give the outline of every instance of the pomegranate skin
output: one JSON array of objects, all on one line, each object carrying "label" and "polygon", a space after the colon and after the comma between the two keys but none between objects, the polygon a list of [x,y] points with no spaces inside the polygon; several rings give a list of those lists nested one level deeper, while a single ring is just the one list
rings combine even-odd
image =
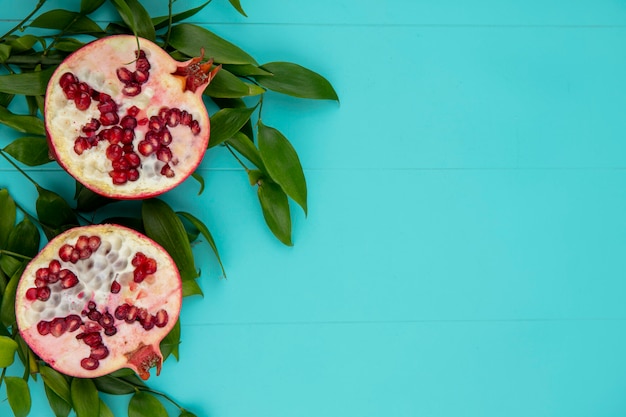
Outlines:
[{"label": "pomegranate skin", "polygon": [[[198,58],[183,62],[176,61],[157,45],[148,40],[127,35],[113,35],[91,42],[67,57],[53,73],[47,87],[44,109],[44,121],[51,153],[63,169],[88,188],[101,195],[117,199],[144,199],[159,195],[177,186],[192,174],[201,162],[208,145],[210,133],[210,119],[202,98],[202,92],[214,76],[217,69],[210,70],[211,64],[198,65]],[[162,114],[164,110],[173,110],[178,115],[183,111],[191,115],[195,127],[177,123],[173,125],[161,124],[160,136],[162,144],[153,144],[151,154],[140,154],[139,148],[145,149],[151,129],[160,129],[147,121]],[[131,131],[128,142],[118,144],[128,149],[115,161],[107,157],[107,149],[117,141],[110,132],[116,128],[121,138],[123,129]],[[202,67],[203,72],[187,77],[179,75],[188,67]],[[200,87],[193,91],[186,88],[191,76]],[[169,155],[167,160],[159,159],[157,155]]]},{"label": "pomegranate skin", "polygon": [[[16,321],[21,336],[37,355],[55,369],[67,375],[84,378],[101,376],[122,368],[134,369],[143,379],[148,379],[150,367],[156,367],[159,374],[162,361],[159,344],[177,322],[182,304],[182,285],[179,273],[171,257],[160,245],[138,232],[118,225],[107,224],[76,227],[53,238],[27,266],[18,284],[16,292]],[[77,260],[64,256],[68,245],[79,251],[89,252]],[[44,299],[32,297],[32,289],[44,286],[51,295]],[[123,304],[126,312],[134,308],[134,316],[115,317],[116,310]],[[139,269],[147,276],[139,284],[132,279]],[[157,327],[153,322],[164,315],[168,321],[160,320]],[[120,284],[116,292],[111,290],[113,282]]]}]

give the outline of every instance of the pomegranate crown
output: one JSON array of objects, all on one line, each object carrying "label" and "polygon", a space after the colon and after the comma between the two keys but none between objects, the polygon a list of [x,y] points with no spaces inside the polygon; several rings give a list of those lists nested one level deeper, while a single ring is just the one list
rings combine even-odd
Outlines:
[{"label": "pomegranate crown", "polygon": [[213,58],[203,63],[201,63],[205,53],[204,48],[201,48],[200,56],[192,59],[183,65],[177,67],[176,71],[171,75],[182,77],[184,91],[196,92],[198,88],[208,85],[221,68],[221,64],[213,68]]}]

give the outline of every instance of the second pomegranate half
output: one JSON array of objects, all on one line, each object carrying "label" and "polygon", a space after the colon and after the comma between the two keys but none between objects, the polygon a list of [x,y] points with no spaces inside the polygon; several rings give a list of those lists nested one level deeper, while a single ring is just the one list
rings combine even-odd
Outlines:
[{"label": "second pomegranate half", "polygon": [[168,191],[189,177],[200,163],[207,148],[210,131],[209,117],[202,99],[202,92],[220,68],[213,66],[211,61],[202,63],[202,56],[185,62],[178,62],[152,41],[127,35],[115,35],[89,43],[66,58],[52,75],[46,93],[44,117],[51,152],[61,166],[86,187],[99,194],[117,199],[136,199],[152,197]]}]

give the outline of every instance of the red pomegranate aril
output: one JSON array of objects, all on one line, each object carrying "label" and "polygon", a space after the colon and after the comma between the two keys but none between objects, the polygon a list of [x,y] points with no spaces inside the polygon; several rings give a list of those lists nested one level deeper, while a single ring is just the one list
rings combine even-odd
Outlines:
[{"label": "red pomegranate aril", "polygon": [[77,285],[79,282],[78,278],[74,273],[70,272],[66,277],[61,280],[61,284],[62,288],[67,289],[71,288]]},{"label": "red pomegranate aril", "polygon": [[90,236],[88,240],[88,247],[93,251],[97,250],[100,247],[101,243],[101,238],[97,236]]},{"label": "red pomegranate aril", "polygon": [[134,152],[132,153],[128,153],[124,155],[124,157],[128,163],[131,168],[137,168],[141,163],[140,157],[135,153]]},{"label": "red pomegranate aril", "polygon": [[77,82],[77,80],[75,76],[70,72],[66,72],[61,76],[59,80],[59,84],[63,89],[66,88],[69,84],[73,84]]},{"label": "red pomegranate aril", "polygon": [[143,84],[147,82],[149,78],[149,73],[145,71],[140,70],[136,70],[133,74],[133,78],[135,82],[139,84]]},{"label": "red pomegranate aril", "polygon": [[122,93],[127,96],[132,97],[136,96],[141,93],[141,87],[137,84],[132,83],[124,86],[122,90]]},{"label": "red pomegranate aril", "polygon": [[167,324],[168,320],[168,312],[162,309],[155,314],[154,322],[155,326],[159,327],[163,327]]},{"label": "red pomegranate aril", "polygon": [[150,315],[148,315],[145,320],[141,321],[140,322],[140,323],[145,330],[149,330],[152,329],[155,325],[155,321],[154,316]]},{"label": "red pomegranate aril", "polygon": [[87,248],[84,249],[79,251],[79,259],[83,259],[81,260],[88,259],[92,254],[92,253],[91,249]]},{"label": "red pomegranate aril", "polygon": [[73,263],[77,263],[80,258],[80,252],[74,248],[70,256],[70,262]]},{"label": "red pomegranate aril", "polygon": [[128,181],[136,181],[138,180],[140,175],[139,171],[135,168],[132,168],[127,171],[127,177]]},{"label": "red pomegranate aril", "polygon": [[201,130],[199,123],[197,120],[193,120],[190,125],[190,128],[193,134],[196,135],[200,134]]},{"label": "red pomegranate aril", "polygon": [[78,85],[79,84],[73,83],[72,83],[63,88],[64,93],[65,95],[68,100],[73,100],[80,92]]},{"label": "red pomegranate aril", "polygon": [[135,117],[139,114],[140,110],[138,107],[133,105],[134,106],[129,107],[127,111],[127,114],[130,116]]},{"label": "red pomegranate aril", "polygon": [[36,300],[37,298],[37,288],[29,288],[26,292],[26,296],[27,300],[32,301]]},{"label": "red pomegranate aril", "polygon": [[119,120],[119,117],[116,112],[107,112],[105,113],[101,113],[100,119],[99,119],[102,125],[105,126],[112,126],[117,124]]},{"label": "red pomegranate aril", "polygon": [[157,159],[163,162],[167,163],[171,161],[172,157],[172,153],[170,149],[166,147],[162,147],[158,149],[157,154]]},{"label": "red pomegranate aril", "polygon": [[112,179],[114,184],[123,184],[127,182],[128,180],[127,172],[125,171],[120,171],[114,170],[109,173]]},{"label": "red pomegranate aril", "polygon": [[114,313],[115,318],[119,320],[125,320],[128,315],[128,313],[130,309],[130,305],[125,303],[117,307]]},{"label": "red pomegranate aril", "polygon": [[168,111],[167,119],[166,117],[166,122],[169,127],[173,127],[177,126],[180,122],[180,110],[176,108],[173,108]]},{"label": "red pomegranate aril", "polygon": [[94,359],[99,360],[105,359],[109,355],[109,351],[107,347],[102,344],[101,344],[91,348],[91,351],[90,358]]},{"label": "red pomegranate aril", "polygon": [[89,357],[81,360],[80,365],[81,363],[81,367],[89,371],[93,371],[99,367],[99,361],[96,359]]},{"label": "red pomegranate aril", "polygon": [[162,129],[164,124],[162,119],[158,116],[154,116],[150,117],[149,122],[149,128],[153,131],[157,132],[161,130]]},{"label": "red pomegranate aril", "polygon": [[66,326],[68,332],[72,332],[80,328],[80,327],[83,323],[81,317],[75,314],[69,314],[65,319]]},{"label": "red pomegranate aril", "polygon": [[35,282],[35,287],[38,288],[46,287],[47,285],[47,281],[41,278],[35,278],[34,284]]},{"label": "red pomegranate aril", "polygon": [[119,159],[123,156],[123,152],[122,147],[116,144],[113,144],[106,148],[106,156],[108,160],[114,161]]},{"label": "red pomegranate aril", "polygon": [[96,346],[102,344],[102,338],[99,332],[91,332],[86,334],[83,338],[83,342],[89,346]]},{"label": "red pomegranate aril", "polygon": [[131,305],[126,316],[125,320],[127,323],[131,323],[135,321],[137,317],[138,309],[136,306],[133,306]]},{"label": "red pomegranate aril", "polygon": [[50,334],[51,334],[56,337],[59,337],[66,332],[67,328],[67,325],[64,318],[63,318],[58,317],[53,319],[50,323]]},{"label": "red pomegranate aril", "polygon": [[81,250],[88,248],[88,243],[89,239],[88,236],[82,235],[77,239],[75,246],[76,249],[80,251]]},{"label": "red pomegranate aril", "polygon": [[103,314],[96,310],[92,310],[88,312],[87,317],[91,320],[98,322],[101,319],[102,315]]},{"label": "red pomegranate aril", "polygon": [[45,281],[47,281],[49,277],[50,273],[48,268],[39,268],[36,272],[35,276],[37,280],[38,279],[41,279]]},{"label": "red pomegranate aril", "polygon": [[80,137],[76,139],[74,146],[74,150],[76,154],[80,155],[86,150],[90,149],[91,147],[87,139],[83,137]]},{"label": "red pomegranate aril", "polygon": [[88,123],[83,126],[81,130],[86,133],[94,132],[98,130],[99,129],[101,125],[99,121],[97,119],[93,118],[88,122]]},{"label": "red pomegranate aril", "polygon": [[137,283],[141,283],[146,278],[146,274],[145,273],[142,269],[138,268],[133,271],[133,281]]},{"label": "red pomegranate aril", "polygon": [[112,293],[116,294],[120,292],[121,288],[121,284],[119,282],[115,281],[113,281],[110,288],[111,293]]},{"label": "red pomegranate aril", "polygon": [[130,166],[128,162],[125,158],[121,157],[119,159],[112,161],[112,166],[114,171],[119,171],[126,172],[129,168],[130,170]]},{"label": "red pomegranate aril", "polygon": [[166,146],[172,143],[172,136],[170,132],[166,127],[159,135],[159,140],[160,144]]},{"label": "red pomegranate aril", "polygon": [[91,104],[91,98],[89,93],[85,92],[81,92],[75,97],[74,98],[74,102],[76,106],[76,108],[82,111],[87,110]]},{"label": "red pomegranate aril", "polygon": [[182,125],[189,126],[191,123],[193,119],[192,115],[190,114],[185,110],[184,109],[181,113],[180,118],[180,122]]},{"label": "red pomegranate aril", "polygon": [[48,267],[51,274],[58,274],[61,269],[61,265],[59,261],[55,259],[50,262]]},{"label": "red pomegranate aril", "polygon": [[160,172],[163,175],[169,178],[174,177],[175,175],[174,171],[172,169],[169,165],[170,164],[165,164],[162,168]]},{"label": "red pomegranate aril", "polygon": [[122,138],[121,142],[126,145],[132,144],[134,137],[135,137],[134,130],[130,129],[124,129]]},{"label": "red pomegranate aril", "polygon": [[36,298],[41,301],[47,301],[51,294],[51,292],[50,288],[46,286],[47,287],[41,287],[36,289]]},{"label": "red pomegranate aril", "polygon": [[111,336],[115,335],[117,332],[117,328],[116,328],[112,326],[104,329],[104,331],[105,335],[110,337]]},{"label": "red pomegranate aril", "polygon": [[136,69],[140,71],[147,72],[151,67],[149,61],[145,58],[145,54],[144,56],[137,59],[136,64]]},{"label": "red pomegranate aril", "polygon": [[141,266],[144,272],[149,275],[152,274],[156,273],[157,269],[157,265],[156,260],[151,258],[147,258],[145,262]]},{"label": "red pomegranate aril", "polygon": [[140,252],[137,252],[134,256],[131,262],[132,265],[136,267],[138,267],[145,263],[148,258],[147,257],[144,253]]},{"label": "red pomegranate aril", "polygon": [[131,83],[133,80],[133,75],[131,71],[124,67],[121,67],[116,70],[116,74],[118,78],[122,83],[127,84]]},{"label": "red pomegranate aril", "polygon": [[101,98],[100,103],[97,107],[101,114],[110,113],[115,113],[117,114],[118,107],[116,103],[109,97],[108,99],[102,100]]},{"label": "red pomegranate aril", "polygon": [[114,323],[115,321],[113,315],[107,312],[101,314],[100,318],[98,319],[98,323],[104,328],[111,327]]},{"label": "red pomegranate aril", "polygon": [[108,138],[110,144],[116,144],[120,143],[123,137],[123,130],[121,127],[117,126],[113,126],[113,127],[109,129]]},{"label": "red pomegranate aril", "polygon": [[133,116],[127,115],[121,119],[120,124],[121,127],[127,129],[134,129],[137,125],[137,121]]},{"label": "red pomegranate aril", "polygon": [[43,320],[37,323],[37,329],[39,333],[40,334],[44,336],[50,333],[50,323],[46,321]]},{"label": "red pomegranate aril", "polygon": [[148,156],[155,152],[155,146],[150,143],[149,141],[144,140],[140,142],[139,143],[137,149],[140,154],[144,156]]}]

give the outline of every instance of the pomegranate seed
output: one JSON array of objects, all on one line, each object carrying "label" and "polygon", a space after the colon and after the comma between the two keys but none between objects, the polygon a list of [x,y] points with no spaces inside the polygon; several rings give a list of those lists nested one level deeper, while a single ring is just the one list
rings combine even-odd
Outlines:
[{"label": "pomegranate seed", "polygon": [[122,148],[125,154],[135,153],[134,152],[134,148],[132,144],[125,144]]},{"label": "pomegranate seed", "polygon": [[121,171],[126,172],[130,167],[128,163],[125,158],[122,157],[117,160],[113,161],[112,162],[112,166],[114,171]]},{"label": "pomegranate seed", "polygon": [[141,163],[140,156],[133,152],[134,153],[127,153],[124,157],[132,168],[137,168]]},{"label": "pomegranate seed", "polygon": [[111,171],[109,174],[111,177],[114,184],[120,185],[125,184],[128,180],[126,171]]},{"label": "pomegranate seed", "polygon": [[109,126],[117,124],[119,120],[119,117],[116,112],[105,112],[107,113],[102,113],[100,117],[100,122],[105,126]]},{"label": "pomegranate seed", "polygon": [[133,271],[133,281],[137,283],[141,283],[146,277],[146,275],[142,269],[138,268]]},{"label": "pomegranate seed", "polygon": [[101,319],[102,315],[99,311],[95,310],[92,310],[88,312],[87,317],[91,320],[95,321],[99,321]]},{"label": "pomegranate seed", "polygon": [[95,310],[97,306],[95,302],[91,300],[90,300],[87,305],[88,310]]},{"label": "pomegranate seed", "polygon": [[87,370],[94,370],[98,368],[99,366],[99,361],[96,359],[89,357],[81,360],[81,367],[82,367]]},{"label": "pomegranate seed", "polygon": [[160,144],[165,146],[169,145],[172,141],[172,136],[170,132],[166,127],[159,135],[159,140]]},{"label": "pomegranate seed", "polygon": [[74,83],[67,85],[63,90],[67,99],[72,100],[78,95],[80,91],[77,83]]},{"label": "pomegranate seed", "polygon": [[88,109],[91,103],[91,99],[89,94],[85,92],[81,92],[74,98],[74,102],[75,104],[77,109],[83,111]]},{"label": "pomegranate seed", "polygon": [[127,113],[129,116],[136,117],[140,111],[139,108],[133,105],[129,109],[128,107]]},{"label": "pomegranate seed", "polygon": [[47,286],[47,281],[41,278],[35,278],[34,283],[35,283],[35,287],[40,288]]},{"label": "pomegranate seed", "polygon": [[198,135],[201,131],[201,129],[198,121],[197,120],[193,120],[190,125],[191,132],[195,135]]},{"label": "pomegranate seed", "polygon": [[42,301],[47,301],[50,296],[51,292],[49,287],[45,286],[47,287],[41,287],[36,289],[36,298]]},{"label": "pomegranate seed", "polygon": [[88,243],[89,239],[88,236],[82,235],[80,236],[79,236],[75,245],[75,248],[80,251],[81,250],[85,249],[88,247]]},{"label": "pomegranate seed", "polygon": [[59,261],[57,260],[52,260],[49,264],[49,272],[52,274],[58,274],[61,269],[61,265]]},{"label": "pomegranate seed", "polygon": [[144,263],[145,263],[147,259],[148,259],[146,255],[141,252],[137,252],[133,258],[131,262],[132,265],[136,267],[140,266]]},{"label": "pomegranate seed", "polygon": [[115,318],[119,320],[125,320],[128,315],[128,311],[130,310],[130,305],[129,305],[125,303],[117,307],[114,313]]},{"label": "pomegranate seed", "polygon": [[110,128],[108,136],[109,141],[111,144],[115,144],[120,143],[123,137],[123,130],[119,126],[115,126],[111,128]]},{"label": "pomegranate seed", "polygon": [[145,320],[141,321],[140,322],[140,323],[145,330],[149,330],[153,328],[155,325],[155,321],[154,316],[148,315]]},{"label": "pomegranate seed", "polygon": [[149,78],[149,74],[147,71],[137,70],[133,73],[133,78],[135,82],[139,84],[143,84],[147,82]]},{"label": "pomegranate seed", "polygon": [[121,285],[117,281],[113,281],[111,285],[110,291],[115,294],[119,293],[121,289]]},{"label": "pomegranate seed", "polygon": [[160,172],[160,173],[168,178],[171,178],[175,176],[175,174],[171,167],[170,168],[169,164],[165,164],[162,168]]},{"label": "pomegranate seed", "polygon": [[135,321],[137,317],[138,309],[136,306],[130,306],[128,313],[125,319],[125,320],[127,323],[131,323]]},{"label": "pomegranate seed", "polygon": [[140,142],[139,142],[137,150],[139,151],[139,153],[145,156],[148,156],[154,153],[155,147],[149,142],[145,140],[144,140]]},{"label": "pomegranate seed", "polygon": [[76,77],[71,73],[70,72],[66,72],[60,77],[59,81],[59,85],[64,89],[70,84],[76,83],[77,81]]},{"label": "pomegranate seed", "polygon": [[91,249],[87,248],[83,249],[84,250],[79,251],[79,259],[88,259],[92,254],[92,253]]},{"label": "pomegranate seed", "polygon": [[91,352],[90,357],[91,359],[100,360],[105,358],[109,355],[109,351],[107,347],[102,344],[101,344],[91,348]]},{"label": "pomegranate seed", "polygon": [[154,321],[156,326],[161,328],[165,326],[167,324],[168,320],[168,312],[162,309],[155,314]]},{"label": "pomegranate seed", "polygon": [[138,120],[138,124],[143,126],[144,125],[145,125],[150,121],[146,118],[141,118],[143,119]]},{"label": "pomegranate seed", "polygon": [[97,119],[93,118],[84,126],[83,125],[82,131],[86,133],[93,132],[94,132],[99,128],[101,124],[100,123]]},{"label": "pomegranate seed", "polygon": [[155,149],[159,147],[160,141],[159,134],[154,131],[150,131],[146,133],[145,138],[144,140],[148,141]]},{"label": "pomegranate seed", "polygon": [[82,339],[84,343],[91,347],[96,346],[102,344],[102,339],[101,335],[97,332],[92,332],[85,334],[85,335]]},{"label": "pomegranate seed", "polygon": [[90,148],[91,146],[85,137],[78,137],[75,141],[74,146],[74,150],[76,154],[80,155],[86,150]]},{"label": "pomegranate seed", "polygon": [[43,279],[43,280],[47,281],[49,277],[49,272],[48,268],[39,268],[36,272],[35,277],[39,279]]},{"label": "pomegranate seed", "polygon": [[114,323],[114,316],[107,312],[101,314],[101,316],[98,321],[100,325],[104,328],[111,327]]},{"label": "pomegranate seed", "polygon": [[40,335],[44,336],[50,333],[50,323],[42,320],[38,323],[37,324],[37,329]]},{"label": "pomegranate seed", "polygon": [[157,265],[156,260],[152,258],[148,258],[144,264],[142,266],[143,271],[147,274],[154,274],[157,270]]},{"label": "pomegranate seed", "polygon": [[130,129],[125,129],[123,130],[122,143],[127,145],[132,144],[133,140],[135,136],[134,134],[134,130]]},{"label": "pomegranate seed", "polygon": [[64,318],[63,318],[58,317],[53,319],[50,323],[50,334],[51,334],[56,337],[59,337],[66,332],[67,328],[67,325]]},{"label": "pomegranate seed", "polygon": [[61,280],[61,284],[62,288],[67,289],[71,288],[75,286],[79,283],[79,281],[77,277],[73,272],[69,272],[66,277]]},{"label": "pomegranate seed", "polygon": [[127,171],[127,175],[128,181],[136,181],[138,180],[140,175],[138,170],[134,168],[132,168]]},{"label": "pomegranate seed", "polygon": [[65,319],[66,326],[68,332],[72,332],[78,329],[83,323],[80,317],[81,316],[79,316],[75,314],[70,314],[72,315],[68,315]]},{"label": "pomegranate seed", "polygon": [[74,249],[71,254],[70,257],[70,262],[75,263],[80,259],[80,253],[78,250]]},{"label": "pomegranate seed", "polygon": [[101,243],[101,239],[97,236],[90,236],[88,240],[88,245],[91,250],[94,251],[98,249]]},{"label": "pomegranate seed", "polygon": [[[101,93],[98,94],[98,98],[96,100],[100,102],[100,103],[111,102],[112,102],[112,99],[110,95],[101,92]],[[97,107],[100,108],[100,106]],[[115,104],[114,102],[113,104]]]},{"label": "pomegranate seed", "polygon": [[36,300],[37,298],[37,288],[29,288],[26,292],[26,296],[27,300],[32,301]]},{"label": "pomegranate seed", "polygon": [[97,107],[98,109],[102,114],[107,113],[116,113],[118,109],[117,105],[109,96],[108,100],[100,100],[100,104]]},{"label": "pomegranate seed", "polygon": [[158,116],[154,116],[150,117],[149,122],[149,128],[152,130],[156,132],[160,131],[163,127],[164,123],[162,119]]},{"label": "pomegranate seed", "polygon": [[131,83],[133,80],[133,75],[130,70],[124,67],[121,67],[116,70],[116,74],[118,78],[122,83],[127,84]]},{"label": "pomegranate seed", "polygon": [[59,279],[59,278],[58,274],[53,274],[51,273],[48,277],[48,283],[52,284],[57,282]]},{"label": "pomegranate seed", "polygon": [[117,329],[115,327],[111,326],[104,329],[104,332],[106,336],[112,336],[116,334],[117,333]]},{"label": "pomegranate seed", "polygon": [[167,163],[171,161],[172,157],[172,153],[170,149],[166,147],[162,147],[158,149],[157,154],[157,159],[163,162]]},{"label": "pomegranate seed", "polygon": [[136,69],[140,71],[147,72],[148,72],[151,67],[151,66],[148,60],[147,60],[144,55],[143,57],[138,58],[136,62]]},{"label": "pomegranate seed", "polygon": [[193,119],[191,114],[190,114],[185,110],[184,109],[181,113],[180,118],[180,123],[184,125],[189,126],[191,123]]},{"label": "pomegranate seed", "polygon": [[127,96],[131,97],[136,96],[141,93],[141,87],[137,84],[126,84],[122,90],[122,93]]},{"label": "pomegranate seed", "polygon": [[87,83],[83,82],[79,82],[78,85],[79,91],[84,92],[91,94],[92,90],[90,86]]},{"label": "pomegranate seed", "polygon": [[168,127],[173,127],[177,126],[180,122],[181,113],[179,109],[175,108],[173,108],[169,110],[167,119],[166,119]]},{"label": "pomegranate seed", "polygon": [[169,110],[167,107],[163,107],[159,110],[158,115],[158,117],[164,121],[164,123],[167,119],[169,114]]},{"label": "pomegranate seed", "polygon": [[134,129],[137,125],[137,120],[133,117],[129,115],[126,115],[121,119],[120,124],[123,128],[128,129]]},{"label": "pomegranate seed", "polygon": [[[102,327],[97,323],[90,321],[89,321],[85,323],[84,327],[84,331],[87,333],[98,332],[102,330]],[[77,335],[77,339],[79,338]]]},{"label": "pomegranate seed", "polygon": [[139,308],[137,314],[137,318],[136,318],[140,323],[146,320],[147,317],[151,317],[150,316],[146,308]]},{"label": "pomegranate seed", "polygon": [[121,147],[117,144],[113,144],[106,148],[106,156],[108,160],[114,161],[119,159],[123,156],[123,152]]}]

